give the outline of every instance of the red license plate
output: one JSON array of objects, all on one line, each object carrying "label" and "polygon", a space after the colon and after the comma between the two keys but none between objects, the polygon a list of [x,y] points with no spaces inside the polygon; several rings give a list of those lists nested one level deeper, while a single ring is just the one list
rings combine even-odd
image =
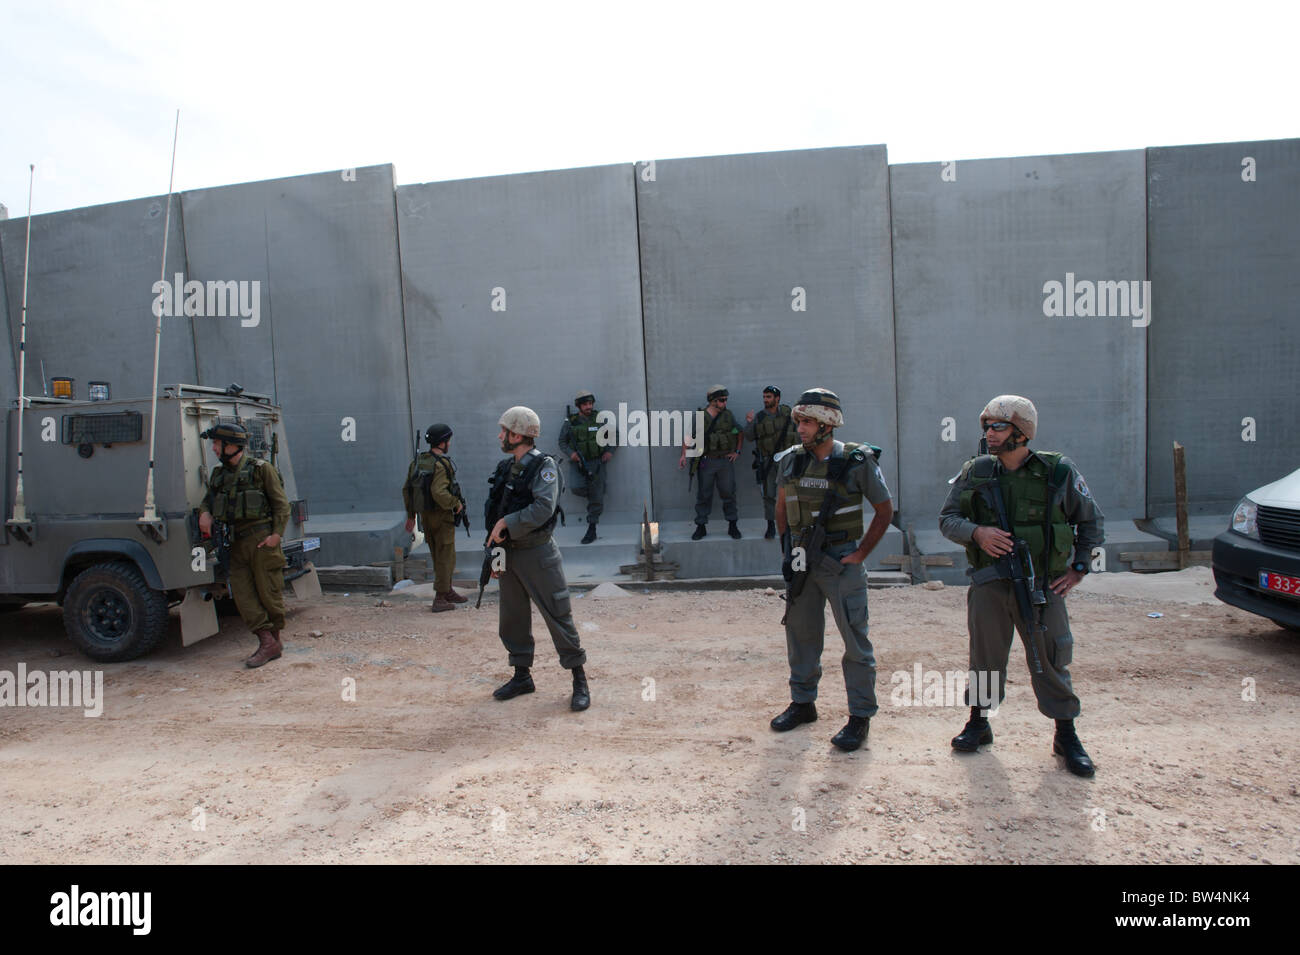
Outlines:
[{"label": "red license plate", "polygon": [[1260,588],[1294,597],[1300,597],[1300,577],[1284,575],[1269,571],[1261,570],[1259,574]]}]

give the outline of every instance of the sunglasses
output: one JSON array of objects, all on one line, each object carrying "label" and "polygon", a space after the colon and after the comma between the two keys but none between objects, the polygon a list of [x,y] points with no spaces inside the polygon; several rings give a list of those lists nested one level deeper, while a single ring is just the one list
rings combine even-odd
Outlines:
[{"label": "sunglasses", "polygon": [[1012,423],[1006,422],[989,422],[985,425],[984,430],[991,430],[999,433],[1005,431],[1014,427]]}]

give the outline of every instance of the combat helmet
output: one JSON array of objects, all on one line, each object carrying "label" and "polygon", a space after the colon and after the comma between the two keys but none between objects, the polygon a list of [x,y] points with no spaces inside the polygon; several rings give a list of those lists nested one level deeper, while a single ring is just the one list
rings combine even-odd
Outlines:
[{"label": "combat helmet", "polygon": [[998,396],[989,401],[980,414],[980,423],[982,431],[989,420],[998,421],[1008,421],[1029,440],[1035,438],[1038,416],[1034,404],[1028,398],[1010,394]]},{"label": "combat helmet", "polygon": [[514,406],[505,411],[499,421],[499,425],[509,431],[523,436],[535,438],[540,435],[541,425],[539,416],[530,408],[523,406]]}]

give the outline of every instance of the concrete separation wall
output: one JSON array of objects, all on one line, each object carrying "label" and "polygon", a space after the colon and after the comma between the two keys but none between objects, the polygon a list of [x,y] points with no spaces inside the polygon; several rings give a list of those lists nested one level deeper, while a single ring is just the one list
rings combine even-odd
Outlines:
[{"label": "concrete separation wall", "polygon": [[[1144,514],[1146,329],[1140,317],[1098,313],[1123,311],[1120,291],[1144,298],[1145,237],[1143,152],[1123,152],[891,166],[895,309],[898,350],[898,397],[904,521],[937,536],[937,517],[949,489],[946,482],[978,448],[980,410],[995,394],[1018,393],[1033,399],[1040,416],[1039,434],[1030,446],[1067,453],[1079,466],[1110,522]],[[1124,288],[1103,289],[1102,304],[1086,302],[1101,282],[1124,282]],[[1049,300],[1048,282],[1061,283],[1059,299]],[[1064,314],[1049,316],[1059,301]]]},{"label": "concrete separation wall", "polygon": [[[499,417],[510,406],[527,405],[542,417],[540,448],[554,454],[565,409],[580,388],[594,389],[599,407],[617,412],[620,401],[637,410],[645,407],[645,370],[642,340],[633,167],[622,165],[404,186],[397,190],[411,401],[418,429],[443,420],[455,429],[450,451],[458,466],[476,535],[480,535],[487,480],[502,455],[497,438]],[[650,497],[646,448],[619,448],[610,464],[603,524],[638,520]],[[562,501],[571,525],[585,520],[585,501],[570,494]],[[401,474],[389,481],[396,492]]]},{"label": "concrete separation wall", "polygon": [[[745,411],[761,409],[761,388],[774,383],[790,403],[806,388],[822,385],[838,393],[847,423],[838,435],[847,440],[870,441],[886,449],[881,463],[891,490],[897,490],[894,351],[886,152],[883,145],[661,161],[638,165],[637,190],[650,409],[695,409],[705,405],[708,386],[720,382],[730,390],[730,408],[743,425]],[[678,471],[679,448],[655,449],[650,457],[658,516],[661,521],[693,521],[694,498],[685,473]],[[762,534],[762,506],[747,445],[736,463],[742,530]],[[725,533],[720,506],[715,497],[710,533]]]},{"label": "concrete separation wall", "polygon": [[[148,396],[152,386],[156,322],[153,286],[160,278],[166,196],[75,209],[32,217],[27,319],[27,394],[41,395],[42,361],[45,377],[62,376],[75,378],[76,397],[85,399],[89,380],[109,380],[114,398]],[[20,332],[26,217],[0,223],[13,355],[17,357]],[[160,366],[160,383],[195,380],[193,337],[188,319],[165,319]],[[169,273],[186,271],[180,202],[173,196],[167,258]]]},{"label": "concrete separation wall", "polygon": [[[398,490],[410,458],[411,441],[392,165],[384,165],[186,192],[182,196],[191,280],[245,283],[250,307],[235,315],[194,318],[200,383],[220,387],[236,381],[247,390],[272,394],[284,409],[299,489],[315,517],[361,515],[402,509]],[[325,562],[337,562],[340,555],[324,553]]]},{"label": "concrete separation wall", "polygon": [[1227,513],[1246,492],[1286,475],[1300,466],[1300,419],[1296,414],[1297,368],[1300,363],[1300,256],[1300,139],[1148,149],[1150,264],[1156,308],[1152,325],[1149,373],[1149,499],[1153,517],[1173,514],[1172,443],[1185,444],[1189,509],[1194,513]]}]

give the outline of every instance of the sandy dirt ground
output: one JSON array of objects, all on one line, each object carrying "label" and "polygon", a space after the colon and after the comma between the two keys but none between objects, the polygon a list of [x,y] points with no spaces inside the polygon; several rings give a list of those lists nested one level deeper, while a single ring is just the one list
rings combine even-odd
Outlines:
[{"label": "sandy dirt ground", "polygon": [[[1071,598],[1080,735],[1099,768],[1094,780],[1076,779],[1050,751],[1052,723],[1036,712],[1020,643],[1014,647],[1008,698],[994,720],[997,741],[977,754],[954,754],[948,743],[968,715],[960,700],[908,692],[916,671],[965,671],[965,588],[872,590],[870,631],[878,653],[880,707],[866,749],[845,755],[828,744],[846,716],[838,634],[830,621],[818,722],[778,736],[766,724],[788,701],[780,598],[763,590],[645,594],[573,602],[587,651],[594,704],[582,715],[568,712],[569,682],[546,635],[539,646],[535,694],[499,704],[489,692],[509,675],[496,632],[496,599],[434,616],[416,596],[331,595],[291,610],[283,659],[251,672],[240,665],[255,644],[235,618],[225,618],[221,634],[185,650],[176,637],[143,661],[104,666],[104,709],[97,719],[71,708],[0,708],[0,862],[141,862],[970,863],[1295,863],[1300,860],[1300,705],[1300,636],[1214,601],[1205,569],[1175,575],[1098,575]],[[0,670],[91,668],[63,637],[60,610],[44,605],[0,617]]]}]

